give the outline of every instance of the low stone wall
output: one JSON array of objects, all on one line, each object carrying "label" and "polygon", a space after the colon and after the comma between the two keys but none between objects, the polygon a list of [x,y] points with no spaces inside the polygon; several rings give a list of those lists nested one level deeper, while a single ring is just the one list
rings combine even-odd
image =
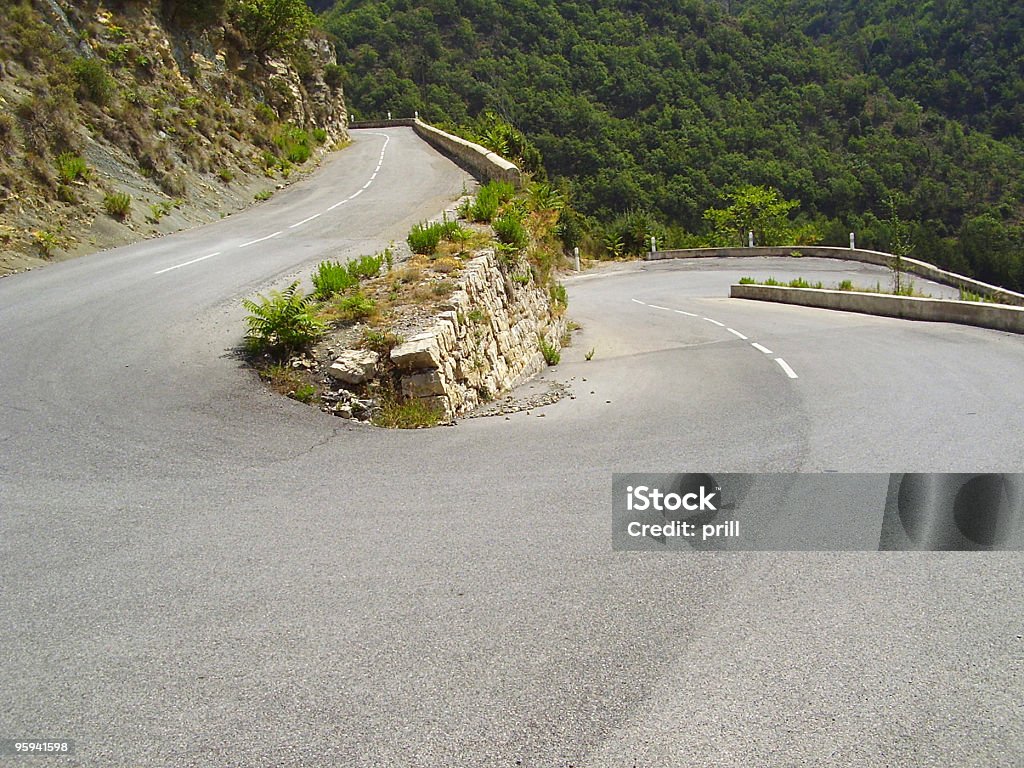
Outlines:
[{"label": "low stone wall", "polygon": [[[546,363],[538,341],[542,338],[557,349],[566,330],[566,318],[552,314],[548,293],[531,280],[526,285],[512,279],[502,270],[493,251],[487,251],[469,262],[460,276],[460,287],[450,298],[450,309],[440,314],[431,326],[392,350],[391,359],[400,375],[402,394],[408,398],[421,398],[429,404],[443,409],[449,418],[460,416],[479,404],[521,383],[544,368]],[[529,274],[524,264],[522,274]]]},{"label": "low stone wall", "polygon": [[730,290],[730,297],[785,303],[811,307],[855,312],[916,320],[958,323],[1017,333],[1024,333],[1024,308],[982,303],[884,295],[871,293],[743,284],[733,284]]},{"label": "low stone wall", "polygon": [[352,123],[349,127],[353,129],[365,128],[410,127],[424,140],[439,151],[452,159],[459,165],[483,181],[499,180],[508,181],[518,188],[523,184],[522,173],[518,167],[499,155],[479,145],[440,130],[416,118],[399,119],[376,121],[364,121]]},{"label": "low stone wall", "polygon": [[[744,248],[706,248],[657,251],[646,255],[647,260],[722,257],[788,257],[794,255],[855,261],[872,264],[888,268],[895,257],[891,254],[867,250],[820,246],[756,246]],[[904,257],[903,262],[905,271],[933,281],[994,299],[1002,303],[1017,306],[1024,306],[1024,295],[975,280],[971,278],[941,269],[933,264]]]}]

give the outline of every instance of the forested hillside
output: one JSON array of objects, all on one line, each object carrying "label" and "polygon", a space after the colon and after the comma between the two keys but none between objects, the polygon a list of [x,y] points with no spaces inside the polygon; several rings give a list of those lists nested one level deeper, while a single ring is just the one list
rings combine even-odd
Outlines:
[{"label": "forested hillside", "polygon": [[469,125],[490,110],[523,131],[538,148],[552,177],[567,180],[575,207],[588,216],[594,245],[625,229],[645,229],[678,244],[697,243],[709,233],[705,211],[722,204],[729,192],[745,185],[773,187],[799,204],[797,218],[824,243],[842,245],[853,229],[861,246],[890,247],[894,214],[909,224],[915,255],[1019,289],[1024,287],[1024,154],[1022,150],[1024,11],[1013,1],[901,3],[896,0],[695,0],[580,3],[548,0],[439,0],[342,0],[320,18],[325,29],[336,37],[350,105],[357,118],[419,113],[436,124]]}]

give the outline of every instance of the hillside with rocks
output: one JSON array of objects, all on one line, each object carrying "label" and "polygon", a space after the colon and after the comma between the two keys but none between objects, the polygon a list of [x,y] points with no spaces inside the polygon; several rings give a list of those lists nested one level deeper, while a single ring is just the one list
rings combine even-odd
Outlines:
[{"label": "hillside with rocks", "polygon": [[278,3],[290,16],[262,19],[262,4],[160,0],[119,3],[15,0],[6,4],[0,19],[0,275],[213,221],[265,198],[315,164],[325,151],[347,142],[347,115],[334,48],[312,25],[313,16],[303,3]]}]

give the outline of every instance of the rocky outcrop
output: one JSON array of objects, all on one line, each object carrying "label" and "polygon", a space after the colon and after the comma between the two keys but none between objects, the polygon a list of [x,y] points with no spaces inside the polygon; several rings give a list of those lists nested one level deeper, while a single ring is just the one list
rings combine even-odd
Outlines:
[{"label": "rocky outcrop", "polygon": [[453,418],[521,383],[546,366],[541,341],[557,349],[566,330],[566,319],[552,310],[547,290],[536,284],[528,271],[503,268],[493,251],[486,251],[468,263],[460,278],[460,289],[452,294],[448,309],[437,316],[433,324],[391,351],[391,360],[398,372],[403,398],[420,398]]}]

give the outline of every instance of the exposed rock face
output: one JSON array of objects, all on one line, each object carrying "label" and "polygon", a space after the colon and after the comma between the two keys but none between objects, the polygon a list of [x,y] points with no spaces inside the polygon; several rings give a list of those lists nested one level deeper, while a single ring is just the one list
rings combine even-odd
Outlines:
[{"label": "exposed rock face", "polygon": [[525,285],[511,279],[501,269],[493,252],[488,251],[469,262],[461,277],[461,288],[451,296],[451,310],[441,313],[432,326],[392,350],[391,360],[400,373],[403,396],[424,399],[428,404],[443,408],[449,419],[461,415],[477,405],[522,382],[547,365],[540,349],[540,338],[557,348],[566,329],[565,318],[553,314],[546,290],[530,282]]}]

